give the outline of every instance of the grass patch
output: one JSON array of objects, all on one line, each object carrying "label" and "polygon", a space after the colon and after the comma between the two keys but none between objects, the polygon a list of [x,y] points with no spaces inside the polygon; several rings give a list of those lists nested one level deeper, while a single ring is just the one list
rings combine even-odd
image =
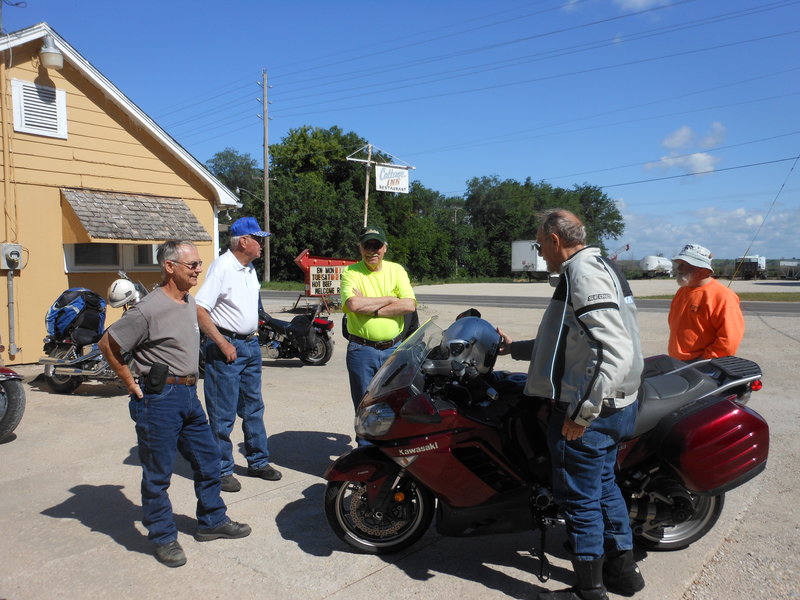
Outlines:
[{"label": "grass patch", "polygon": [[262,284],[261,288],[265,290],[282,291],[293,291],[304,292],[305,288],[304,282],[288,281],[271,281],[263,283]]},{"label": "grass patch", "polygon": [[[786,302],[800,302],[800,293],[796,292],[778,293],[780,292],[736,292],[742,301],[748,301]],[[636,296],[640,299],[672,299],[674,294],[666,295]]]}]

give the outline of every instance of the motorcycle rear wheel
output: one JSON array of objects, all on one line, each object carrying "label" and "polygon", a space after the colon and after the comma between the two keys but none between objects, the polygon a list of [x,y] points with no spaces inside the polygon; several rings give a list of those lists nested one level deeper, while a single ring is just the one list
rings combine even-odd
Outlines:
[{"label": "motorcycle rear wheel", "polygon": [[[56,393],[69,394],[79,387],[83,381],[83,377],[66,375],[48,374],[46,367],[45,372],[45,380],[51,390]],[[53,358],[76,358],[76,353],[73,345],[68,347],[59,347],[52,350],[48,355]]]},{"label": "motorcycle rear wheel", "polygon": [[4,381],[0,382],[0,441],[4,440],[14,431],[20,422],[25,411],[26,401],[24,387],[21,381],[14,379]]},{"label": "motorcycle rear wheel", "polygon": [[325,510],[327,519],[336,536],[350,546],[362,552],[381,555],[395,553],[413,544],[422,537],[430,525],[434,514],[435,498],[426,488],[420,486],[409,480],[398,485],[394,493],[402,491],[405,497],[402,501],[393,501],[385,514],[377,513],[368,507],[366,496],[366,485],[361,482],[352,482],[332,481],[328,483],[325,498]]},{"label": "motorcycle rear wheel", "polygon": [[684,549],[707,534],[715,525],[722,511],[724,504],[724,493],[713,496],[700,496],[692,495],[693,514],[688,520],[669,526],[660,527],[644,531],[634,536],[642,545],[650,549],[668,551]]},{"label": "motorcycle rear wheel", "polygon": [[301,353],[300,360],[307,365],[316,366],[320,366],[326,364],[332,356],[333,348],[333,343],[328,339],[318,335],[314,348],[306,353]]}]

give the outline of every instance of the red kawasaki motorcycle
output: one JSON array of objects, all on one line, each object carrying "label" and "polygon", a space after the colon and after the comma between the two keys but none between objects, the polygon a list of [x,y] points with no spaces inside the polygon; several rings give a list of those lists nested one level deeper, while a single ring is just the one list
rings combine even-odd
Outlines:
[{"label": "red kawasaki motorcycle", "polygon": [[[397,552],[420,539],[436,515],[437,532],[451,537],[542,530],[564,521],[550,491],[550,465],[545,436],[549,405],[523,396],[526,374],[493,371],[500,336],[486,320],[472,316],[459,319],[444,332],[430,320],[399,347],[372,380],[356,416],[356,433],[374,444],[354,449],[337,459],[326,471],[325,512],[330,525],[340,539],[360,551],[377,554]],[[767,465],[769,429],[763,417],[745,406],[752,392],[761,388],[761,369],[753,362],[733,356],[686,365],[663,355],[647,359],[635,432],[619,446],[617,480],[629,504],[634,535],[645,547],[667,550],[682,549],[707,534],[721,514],[725,493],[759,474]]]}]

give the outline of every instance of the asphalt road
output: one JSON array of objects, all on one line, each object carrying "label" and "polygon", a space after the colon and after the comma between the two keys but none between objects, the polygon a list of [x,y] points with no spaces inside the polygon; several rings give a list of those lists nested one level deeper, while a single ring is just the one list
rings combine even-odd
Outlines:
[{"label": "asphalt road", "polygon": [[[231,518],[251,524],[254,534],[242,540],[193,541],[195,503],[190,469],[179,460],[169,493],[188,564],[175,570],[156,563],[141,522],[140,477],[135,435],[123,389],[114,385],[83,384],[73,395],[51,394],[39,377],[41,366],[23,366],[28,405],[15,437],[0,446],[0,599],[85,598],[286,598],[292,600],[355,600],[433,598],[440,600],[531,598],[543,587],[559,589],[570,583],[569,564],[560,548],[563,538],[557,530],[550,533],[548,545],[553,565],[553,578],[542,586],[534,575],[539,563],[529,554],[540,538],[534,533],[466,539],[443,538],[432,528],[420,542],[397,556],[377,557],[354,553],[333,535],[323,515],[324,471],[331,461],[352,446],[352,413],[345,366],[345,345],[336,319],[334,356],[324,367],[303,367],[298,360],[265,361],[263,387],[273,464],[285,474],[278,483],[244,477],[245,461],[240,454],[235,457],[243,491],[224,495]],[[800,563],[800,475],[796,465],[800,456],[800,427],[795,374],[800,363],[800,320],[793,315],[745,314],[747,332],[739,354],[757,361],[764,370],[764,387],[749,403],[771,423],[770,464],[761,476],[729,493],[720,521],[706,537],[681,552],[639,554],[647,586],[636,598],[647,600],[750,600],[754,598],[797,598]],[[517,339],[533,336],[543,308],[491,305],[485,298],[511,296],[504,287],[486,286],[480,306],[485,317]],[[662,353],[667,340],[664,311],[641,310],[642,343],[646,354]],[[432,293],[458,298],[456,305],[425,300],[420,304],[421,319],[437,315],[446,326],[465,307],[460,298],[475,294],[460,288]],[[290,319],[296,293],[268,296],[266,308],[276,317]],[[496,368],[519,371],[524,366],[504,355]],[[233,442],[241,447],[243,434],[235,429]]]},{"label": "asphalt road", "polygon": [[[419,304],[436,305],[451,305],[469,307],[528,308],[545,308],[549,302],[549,297],[511,295],[507,296],[468,294],[429,294],[421,293],[416,295]],[[781,302],[741,301],[742,312],[755,315],[800,316],[800,302]],[[637,298],[636,303],[640,311],[647,311],[668,312],[671,301],[666,299],[655,299]],[[272,291],[264,291],[261,296],[268,302],[294,302],[298,297],[298,292]]]}]

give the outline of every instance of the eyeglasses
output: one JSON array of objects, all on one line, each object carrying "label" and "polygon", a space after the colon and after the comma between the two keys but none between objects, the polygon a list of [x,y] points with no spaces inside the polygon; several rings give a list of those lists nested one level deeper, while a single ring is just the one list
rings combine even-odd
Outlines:
[{"label": "eyeglasses", "polygon": [[376,251],[382,248],[384,244],[376,240],[371,240],[373,241],[368,241],[361,245],[366,250]]},{"label": "eyeglasses", "polygon": [[191,270],[197,270],[203,266],[203,260],[188,263],[186,262],[172,260],[169,262],[180,264],[185,266]]},{"label": "eyeglasses", "polygon": [[539,256],[542,256],[541,250],[542,246],[539,242],[533,242],[532,247],[536,252]]}]

